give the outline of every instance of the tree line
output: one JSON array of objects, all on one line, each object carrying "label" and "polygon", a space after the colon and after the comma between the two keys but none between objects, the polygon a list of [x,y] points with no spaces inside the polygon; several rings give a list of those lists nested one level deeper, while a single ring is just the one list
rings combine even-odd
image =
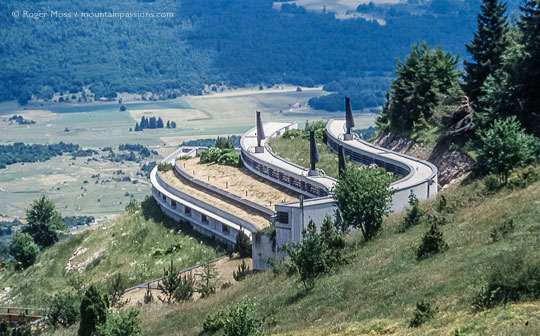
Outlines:
[{"label": "tree line", "polygon": [[477,154],[477,172],[484,174],[497,174],[505,183],[511,169],[532,164],[540,160],[540,95],[540,45],[537,40],[540,29],[540,4],[535,0],[524,1],[518,21],[514,24],[509,22],[506,12],[506,4],[496,0],[484,0],[477,21],[477,28],[471,42],[465,45],[471,57],[464,62],[464,72],[457,70],[458,58],[440,47],[432,49],[426,43],[414,45],[412,52],[403,62],[398,61],[395,79],[392,83],[382,112],[377,121],[378,133],[385,133],[425,140],[426,134],[436,133],[441,137],[469,148]]},{"label": "tree line", "polygon": [[[476,8],[470,4],[478,1],[457,2],[452,11],[437,11],[429,6],[413,11],[404,10],[410,3],[393,12],[382,13],[386,26],[360,19],[338,20],[332,13],[311,12],[295,5],[284,4],[275,9],[271,0],[196,1],[192,0],[179,2],[166,0],[150,3],[125,3],[125,10],[176,11],[173,19],[145,19],[144,25],[138,20],[106,20],[107,24],[74,18],[67,20],[17,20],[10,15],[17,8],[18,2],[0,3],[0,13],[5,27],[0,34],[10,47],[0,50],[5,66],[0,69],[0,101],[16,99],[23,105],[33,97],[50,100],[54,93],[62,92],[64,98],[82,92],[83,88],[89,88],[95,99],[116,97],[117,92],[151,92],[170,98],[183,94],[201,94],[205,84],[224,84],[232,87],[264,83],[267,87],[281,82],[309,86],[347,79],[391,77],[394,60],[405,55],[413,41],[424,39],[431,44],[446,43],[446,47],[454,53],[465,53],[464,44],[473,30]],[[378,106],[384,101],[384,91],[365,82],[357,99],[358,108]],[[76,1],[56,0],[52,3],[67,10],[80,10],[97,11],[115,4],[110,0],[94,3]],[[40,1],[25,4],[28,11],[39,12],[45,9]],[[333,109],[340,107],[339,98],[326,98],[333,102],[319,101]],[[357,92],[351,87],[348,92],[341,90],[342,95]],[[39,65],[32,61],[39,58]],[[95,68],[103,69],[98,74]]]},{"label": "tree line", "polygon": [[19,163],[27,163],[45,161],[57,156],[60,156],[64,153],[75,153],[80,149],[79,145],[60,142],[61,143],[48,145],[38,144],[34,144],[30,145],[18,142],[8,145],[0,145],[0,169],[4,169],[8,165]]},{"label": "tree line", "polygon": [[[160,116],[156,119],[155,115],[149,118],[144,116],[142,118],[141,116],[141,121],[135,125],[134,131],[136,132],[141,131],[145,129],[155,129],[164,128],[165,126],[162,118]],[[175,121],[170,121],[168,120],[166,124],[166,128],[170,128],[174,129],[177,125]]]}]

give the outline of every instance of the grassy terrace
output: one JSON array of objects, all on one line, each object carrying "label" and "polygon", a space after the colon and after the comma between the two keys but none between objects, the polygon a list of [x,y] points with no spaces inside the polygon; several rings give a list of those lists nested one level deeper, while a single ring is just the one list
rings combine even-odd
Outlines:
[{"label": "grassy terrace", "polygon": [[[270,145],[274,153],[282,157],[287,160],[304,167],[310,167],[310,146],[309,141],[300,137],[290,138],[277,137],[270,140]],[[320,161],[316,166],[316,167],[321,169],[329,176],[336,178],[338,177],[338,155],[330,149],[327,145],[318,141],[317,146],[319,151]]]}]

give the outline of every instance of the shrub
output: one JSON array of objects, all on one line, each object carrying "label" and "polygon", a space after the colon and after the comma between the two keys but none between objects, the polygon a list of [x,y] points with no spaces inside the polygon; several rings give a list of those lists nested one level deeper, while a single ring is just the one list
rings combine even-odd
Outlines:
[{"label": "shrub", "polygon": [[208,262],[202,265],[202,272],[200,276],[201,278],[199,282],[199,286],[201,295],[201,298],[205,298],[215,293],[216,292],[216,288],[219,282],[219,274],[216,267],[214,263]]},{"label": "shrub", "polygon": [[512,116],[503,120],[499,119],[495,120],[491,128],[486,131],[478,133],[479,139],[478,157],[477,164],[481,173],[496,174],[502,177],[503,181],[506,183],[511,169],[518,167],[522,167],[538,161],[537,157],[539,142],[534,136],[525,133],[516,117]]},{"label": "shrub", "polygon": [[504,238],[510,233],[514,231],[515,226],[512,218],[509,220],[505,221],[501,224],[494,228],[490,236],[493,242],[495,242],[499,241]]},{"label": "shrub", "polygon": [[249,265],[246,264],[244,260],[242,260],[242,263],[238,266],[237,271],[233,271],[233,276],[234,280],[239,281],[241,281],[247,276],[251,273]]},{"label": "shrub", "polygon": [[514,170],[508,180],[508,186],[513,189],[524,188],[540,180],[540,168],[532,166],[527,167],[522,169],[518,169]]},{"label": "shrub", "polygon": [[328,248],[327,252],[327,256],[328,262],[330,266],[342,264],[344,262],[344,258],[342,255],[342,251],[345,247],[345,242],[342,236],[337,233],[338,229],[335,227],[333,222],[329,216],[326,216],[321,226],[321,235],[323,240],[326,244]]},{"label": "shrub", "polygon": [[160,301],[170,303],[174,301],[186,301],[191,299],[193,293],[195,281],[191,273],[183,275],[179,274],[172,260],[171,261],[168,269],[164,269],[164,277],[158,284],[158,288],[164,296],[158,296]]},{"label": "shrub", "polygon": [[126,305],[129,301],[129,299],[123,299],[124,292],[127,287],[126,281],[122,275],[123,274],[117,273],[112,278],[109,283],[108,287],[108,291],[110,302],[111,307],[120,308]]},{"label": "shrub", "polygon": [[232,308],[228,313],[225,319],[223,329],[224,327],[224,335],[229,336],[249,336],[259,334],[261,323],[256,316],[253,303],[249,300],[245,300]]},{"label": "shrub", "polygon": [[39,253],[39,248],[32,237],[29,233],[17,232],[13,235],[13,238],[9,248],[9,252],[17,262],[17,268],[26,268],[32,265],[36,260]]},{"label": "shrub", "polygon": [[285,247],[293,265],[299,274],[305,289],[309,290],[314,287],[314,282],[317,277],[329,270],[330,266],[328,260],[328,247],[322,236],[317,233],[314,221],[310,221],[307,230],[303,230],[303,236],[302,241],[293,243]]},{"label": "shrub", "polygon": [[529,252],[524,250],[510,253],[508,252],[500,257],[494,265],[487,281],[473,300],[473,307],[479,310],[493,307],[498,304],[504,304],[528,299],[535,300],[540,298],[540,258],[531,256]]},{"label": "shrub", "polygon": [[203,163],[210,163],[217,162],[217,160],[222,154],[222,149],[214,147],[212,147],[206,149],[200,153],[200,162]]},{"label": "shrub", "polygon": [[187,301],[191,299],[193,295],[195,283],[195,280],[191,272],[183,275],[179,275],[180,281],[178,288],[174,291],[174,299],[178,302]]},{"label": "shrub", "polygon": [[98,325],[94,336],[134,336],[141,335],[140,321],[138,317],[138,312],[135,310],[127,310],[129,311],[112,312],[108,314],[107,318],[105,323]]},{"label": "shrub", "polygon": [[93,285],[91,285],[84,294],[80,307],[80,312],[81,320],[78,332],[78,336],[91,336],[95,331],[98,325],[105,323],[107,318],[108,300],[106,296],[101,294],[99,290]]},{"label": "shrub", "polygon": [[497,175],[490,174],[484,178],[484,184],[486,188],[489,192],[494,192],[498,190],[502,187],[502,183],[500,177],[496,176]]},{"label": "shrub", "polygon": [[153,302],[153,296],[150,288],[150,284],[147,284],[147,288],[144,295],[143,300],[144,304],[149,304]]},{"label": "shrub", "polygon": [[166,172],[172,170],[173,168],[173,164],[169,163],[163,163],[163,162],[158,164],[158,171],[162,172]]},{"label": "shrub", "polygon": [[224,312],[219,312],[216,314],[212,315],[208,315],[203,322],[203,330],[207,332],[215,332],[219,330],[223,327],[225,323],[226,313]]},{"label": "shrub", "polygon": [[60,293],[55,296],[49,306],[47,316],[47,323],[48,323],[55,328],[60,327],[60,326],[66,328],[74,324],[80,320],[80,307],[81,301],[79,296],[73,293]]},{"label": "shrub", "polygon": [[408,198],[408,203],[411,208],[407,210],[406,215],[402,222],[398,231],[400,232],[404,232],[410,228],[419,224],[424,214],[422,210],[419,207],[419,201],[415,194],[411,190],[411,192]]},{"label": "shrub", "polygon": [[418,327],[424,323],[432,319],[436,313],[438,309],[430,307],[432,305],[423,301],[416,304],[416,308],[412,319],[409,324],[409,328]]},{"label": "shrub", "polygon": [[252,244],[248,236],[243,232],[242,227],[238,232],[236,238],[236,243],[234,247],[234,252],[240,253],[239,254],[241,258],[246,258],[248,257],[251,258],[252,254]]},{"label": "shrub", "polygon": [[222,155],[217,159],[217,163],[221,165],[226,165],[233,166],[235,167],[239,165],[240,161],[240,156],[233,151],[234,152],[229,152]]},{"label": "shrub", "polygon": [[430,256],[444,251],[448,249],[448,245],[443,238],[443,233],[439,229],[437,224],[432,224],[430,228],[426,233],[423,238],[417,250],[417,259],[420,260],[424,259]]},{"label": "shrub", "polygon": [[300,130],[296,129],[291,129],[293,130],[288,130],[283,133],[282,137],[286,139],[293,139],[298,137],[302,137],[304,132]]}]

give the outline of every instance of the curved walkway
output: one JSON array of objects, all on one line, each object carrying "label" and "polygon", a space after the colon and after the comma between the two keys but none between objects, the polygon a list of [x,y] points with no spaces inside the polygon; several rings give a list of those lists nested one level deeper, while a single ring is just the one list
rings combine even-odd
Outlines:
[{"label": "curved walkway", "polygon": [[[437,168],[429,162],[379,147],[362,140],[355,136],[353,140],[347,141],[343,140],[345,132],[345,120],[333,119],[328,122],[326,130],[328,137],[328,145],[336,152],[340,144],[344,147],[346,154],[350,156],[352,161],[361,164],[376,164],[395,174],[404,177],[390,185],[395,191],[392,201],[392,211],[399,211],[407,206],[408,196],[412,192],[421,200],[429,198],[437,194]],[[262,144],[265,148],[264,152],[258,153],[254,150],[257,145],[256,127],[245,133],[241,140],[242,159],[246,167],[263,177],[307,196],[316,198],[328,196],[337,180],[326,175],[316,176],[308,176],[309,169],[294,164],[274,154],[268,144],[270,138],[281,136],[286,130],[297,129],[297,123],[288,123],[268,122],[263,125],[266,136]],[[316,203],[324,202],[323,198]]]},{"label": "curved walkway", "polygon": [[346,129],[346,123],[344,119],[333,119],[328,122],[327,127],[328,144],[333,150],[337,151],[339,145],[343,146],[347,155],[350,155],[352,161],[362,164],[370,164],[374,163],[398,175],[405,176],[390,185],[395,190],[397,194],[404,191],[408,193],[412,190],[419,199],[427,199],[437,194],[437,168],[429,162],[379,147],[362,140],[355,134],[354,139],[347,141],[343,140]]}]

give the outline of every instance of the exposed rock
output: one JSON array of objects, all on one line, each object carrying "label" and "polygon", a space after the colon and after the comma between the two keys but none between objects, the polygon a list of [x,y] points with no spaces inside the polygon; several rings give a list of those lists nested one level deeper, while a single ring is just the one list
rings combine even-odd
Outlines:
[{"label": "exposed rock", "polygon": [[470,172],[475,162],[466,154],[458,150],[450,150],[444,141],[440,141],[435,147],[427,146],[417,143],[413,140],[404,138],[394,137],[390,134],[386,134],[376,139],[373,144],[398,152],[429,161],[438,168],[438,178],[439,188],[442,188],[454,180]]}]

